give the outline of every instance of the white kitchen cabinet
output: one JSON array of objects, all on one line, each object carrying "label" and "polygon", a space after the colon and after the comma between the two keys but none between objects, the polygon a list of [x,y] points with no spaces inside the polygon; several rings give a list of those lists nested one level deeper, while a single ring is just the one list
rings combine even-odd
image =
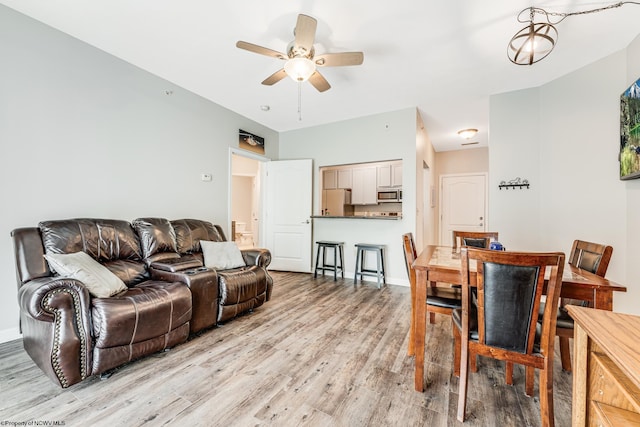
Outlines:
[{"label": "white kitchen cabinet", "polygon": [[377,166],[377,187],[391,187],[391,168],[390,164],[386,164]]},{"label": "white kitchen cabinet", "polygon": [[402,187],[402,162],[388,162],[377,166],[377,187]]},{"label": "white kitchen cabinet", "polygon": [[337,185],[337,172],[336,168],[331,170],[324,170],[323,173],[323,189],[334,189],[338,188]]},{"label": "white kitchen cabinet", "polygon": [[352,169],[337,169],[337,188],[342,189],[351,189],[353,185],[352,182]]},{"label": "white kitchen cabinet", "polygon": [[391,186],[394,187],[402,187],[402,181],[403,167],[402,162],[391,163]]},{"label": "white kitchen cabinet", "polygon": [[352,205],[360,205],[377,204],[377,182],[376,177],[377,169],[373,166],[368,167],[352,168]]}]

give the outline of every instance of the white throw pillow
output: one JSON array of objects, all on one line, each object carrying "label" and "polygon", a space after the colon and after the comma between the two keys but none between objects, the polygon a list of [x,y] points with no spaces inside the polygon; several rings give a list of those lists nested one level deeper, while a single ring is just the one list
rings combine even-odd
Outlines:
[{"label": "white throw pillow", "polygon": [[203,254],[205,267],[222,270],[234,268],[243,267],[246,265],[242,256],[242,253],[234,241],[226,242],[221,242],[205,241],[201,240],[200,242]]},{"label": "white throw pillow", "polygon": [[114,274],[107,268],[94,259],[83,251],[67,254],[46,254],[45,257],[51,266],[60,276],[72,278],[81,281],[87,288],[92,296],[99,297],[109,297],[127,289],[123,281]]}]

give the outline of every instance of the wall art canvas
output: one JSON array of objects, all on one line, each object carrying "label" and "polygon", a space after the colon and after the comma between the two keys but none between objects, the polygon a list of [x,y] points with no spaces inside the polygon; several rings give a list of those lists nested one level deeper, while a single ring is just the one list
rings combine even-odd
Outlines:
[{"label": "wall art canvas", "polygon": [[257,153],[263,155],[265,154],[265,145],[264,138],[250,133],[243,130],[239,128],[239,148]]},{"label": "wall art canvas", "polygon": [[620,152],[619,156],[620,166],[620,180],[633,179],[640,178],[640,79],[638,79],[621,95],[620,102]]}]

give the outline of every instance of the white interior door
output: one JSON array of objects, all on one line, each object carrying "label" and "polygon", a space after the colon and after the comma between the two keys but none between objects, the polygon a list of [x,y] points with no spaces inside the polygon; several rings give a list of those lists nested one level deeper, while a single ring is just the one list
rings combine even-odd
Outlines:
[{"label": "white interior door", "polygon": [[467,175],[447,175],[441,176],[440,231],[440,245],[452,246],[452,231],[486,231],[487,199],[486,174],[469,174]]},{"label": "white interior door", "polygon": [[264,223],[263,229],[265,238],[265,246],[271,251],[272,259],[269,269],[284,271],[311,272],[312,246],[311,236],[312,226],[311,222],[312,208],[312,159],[298,160],[273,161],[265,163],[265,171],[263,192],[265,196]]}]

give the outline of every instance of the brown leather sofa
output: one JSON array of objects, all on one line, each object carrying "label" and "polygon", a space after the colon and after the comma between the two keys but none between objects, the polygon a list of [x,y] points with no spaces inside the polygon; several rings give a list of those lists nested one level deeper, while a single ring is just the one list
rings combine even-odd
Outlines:
[{"label": "brown leather sofa", "polygon": [[[221,228],[205,221],[189,220],[139,219],[132,224],[126,221],[102,219],[71,219],[41,222],[38,227],[20,228],[12,231],[15,253],[21,328],[25,350],[46,375],[62,387],[68,387],[92,375],[101,374],[130,361],[174,346],[187,340],[190,333],[196,332],[263,304],[270,296],[272,281],[266,270],[270,260],[269,250],[252,250],[242,254],[249,266],[228,271],[217,271],[204,267],[199,240],[225,240]],[[81,281],[57,275],[45,258],[45,254],[71,254],[84,251],[125,283],[124,290],[110,297],[94,297]]]}]

